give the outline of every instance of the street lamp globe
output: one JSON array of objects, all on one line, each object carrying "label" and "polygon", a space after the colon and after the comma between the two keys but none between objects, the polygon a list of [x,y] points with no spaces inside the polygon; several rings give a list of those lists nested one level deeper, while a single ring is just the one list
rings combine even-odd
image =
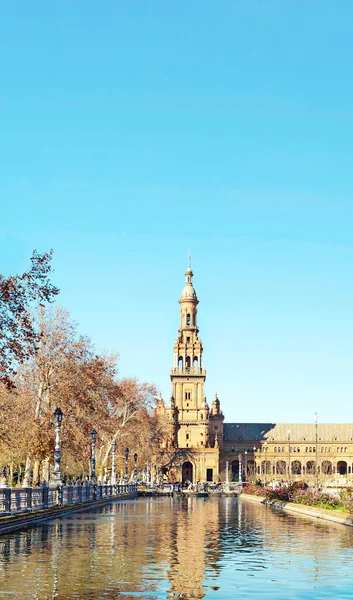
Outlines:
[{"label": "street lamp globe", "polygon": [[97,432],[94,428],[90,433],[91,437],[93,443],[96,443],[97,437]]},{"label": "street lamp globe", "polygon": [[54,412],[55,425],[59,427],[61,426],[63,415],[63,413],[59,406],[57,407]]}]

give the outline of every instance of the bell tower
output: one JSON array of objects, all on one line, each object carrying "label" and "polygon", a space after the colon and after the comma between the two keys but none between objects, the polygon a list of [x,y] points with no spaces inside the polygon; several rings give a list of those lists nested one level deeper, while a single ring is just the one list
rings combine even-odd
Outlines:
[{"label": "bell tower", "polygon": [[204,393],[204,385],[206,377],[206,372],[203,368],[202,359],[203,349],[201,340],[198,336],[199,330],[197,324],[197,311],[198,299],[192,282],[193,274],[190,264],[190,254],[188,260],[188,265],[185,275],[185,284],[179,300],[180,308],[180,321],[179,334],[174,345],[174,366],[170,373],[172,384],[172,402],[175,425],[174,429],[175,433],[174,443],[175,447],[184,448],[209,448],[209,410]]}]

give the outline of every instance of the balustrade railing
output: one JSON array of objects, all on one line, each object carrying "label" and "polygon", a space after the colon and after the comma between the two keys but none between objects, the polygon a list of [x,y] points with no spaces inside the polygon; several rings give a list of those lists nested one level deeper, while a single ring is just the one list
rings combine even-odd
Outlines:
[{"label": "balustrade railing", "polygon": [[66,485],[53,488],[46,486],[30,488],[0,488],[0,515],[9,515],[36,511],[58,506],[65,506],[88,502],[108,498],[117,498],[124,495],[137,493],[137,484],[121,484],[111,485],[78,483],[74,485]]}]

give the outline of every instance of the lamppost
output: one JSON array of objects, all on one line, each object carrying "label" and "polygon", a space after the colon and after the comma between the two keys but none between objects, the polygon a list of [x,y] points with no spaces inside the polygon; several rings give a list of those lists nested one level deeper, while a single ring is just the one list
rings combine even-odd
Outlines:
[{"label": "lamppost", "polygon": [[247,480],[247,452],[245,449],[244,456],[245,454],[244,467],[244,479],[246,483]]},{"label": "lamppost", "polygon": [[96,454],[95,452],[96,448],[97,432],[94,428],[90,433],[91,437],[91,481],[92,483],[96,483]]},{"label": "lamppost", "polygon": [[116,463],[115,465],[116,452],[117,444],[115,440],[114,440],[111,445],[112,455],[112,468],[111,481],[112,485],[115,485],[116,483]]},{"label": "lamppost", "polygon": [[255,482],[256,480],[257,471],[256,456],[256,449],[255,445],[252,450],[253,450],[253,457],[254,465],[254,469],[253,476]]},{"label": "lamppost", "polygon": [[268,446],[267,442],[264,442],[264,450],[265,454],[264,467],[264,475],[265,477],[264,482],[266,488],[267,482],[267,456]]},{"label": "lamppost", "polygon": [[289,486],[291,483],[290,464],[290,430],[289,428],[287,432],[288,438],[288,480]]},{"label": "lamppost", "polygon": [[134,455],[134,480],[136,483],[137,479],[137,465],[138,455],[136,452]]},{"label": "lamppost", "polygon": [[239,467],[238,481],[242,486],[242,456],[240,452],[239,454]]},{"label": "lamppost", "polygon": [[318,414],[319,413],[315,412],[315,484],[316,490],[318,487]]},{"label": "lamppost", "polygon": [[129,448],[126,448],[125,451],[125,476],[128,481],[128,463],[129,451],[130,453]]},{"label": "lamppost", "polygon": [[56,487],[62,485],[62,475],[60,470],[61,456],[61,426],[63,414],[60,408],[57,407],[54,412],[55,438],[54,464],[54,468],[50,484],[52,487]]}]

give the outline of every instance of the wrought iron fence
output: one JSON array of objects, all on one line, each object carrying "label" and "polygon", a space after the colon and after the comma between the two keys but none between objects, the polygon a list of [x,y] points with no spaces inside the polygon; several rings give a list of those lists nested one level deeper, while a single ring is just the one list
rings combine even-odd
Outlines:
[{"label": "wrought iron fence", "polygon": [[137,493],[137,484],[127,484],[105,485],[101,484],[77,483],[73,485],[66,485],[55,488],[45,486],[30,488],[0,488],[0,515],[9,515],[36,511],[58,506],[65,506],[88,502],[103,499],[110,498],[114,499],[124,495]]}]

